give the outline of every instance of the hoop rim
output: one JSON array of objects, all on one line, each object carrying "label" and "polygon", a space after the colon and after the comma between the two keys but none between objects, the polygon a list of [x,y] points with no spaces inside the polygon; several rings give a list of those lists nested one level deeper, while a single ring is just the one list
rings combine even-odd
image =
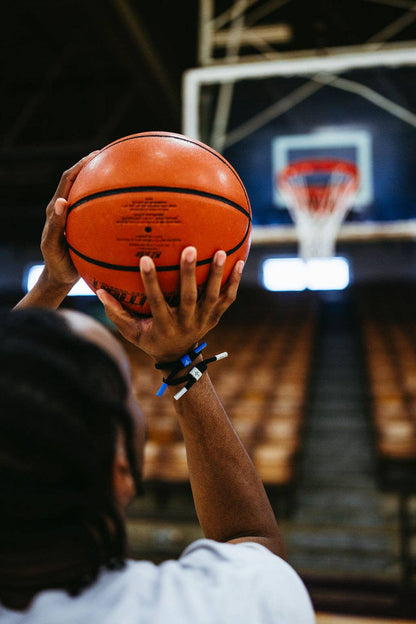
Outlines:
[{"label": "hoop rim", "polygon": [[[279,184],[286,184],[290,179],[296,175],[304,175],[309,173],[322,172],[330,173],[334,171],[350,176],[352,182],[351,189],[351,193],[357,189],[359,182],[359,171],[357,166],[353,162],[337,159],[317,159],[306,159],[293,162],[288,165],[279,172],[278,177]],[[319,189],[323,186],[309,182],[309,189]]]}]

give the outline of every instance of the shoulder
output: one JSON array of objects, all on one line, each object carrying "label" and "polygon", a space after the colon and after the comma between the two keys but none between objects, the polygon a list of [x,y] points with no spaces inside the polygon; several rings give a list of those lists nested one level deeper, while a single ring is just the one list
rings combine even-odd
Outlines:
[{"label": "shoulder", "polygon": [[[128,561],[126,567],[119,571],[103,571],[95,583],[76,598],[71,598],[64,592],[55,590],[43,592],[38,596],[29,612],[31,623],[52,624],[58,620],[63,624],[91,622],[121,622],[133,624],[139,620],[144,622],[167,621],[171,624],[189,624],[200,622],[204,624],[245,623],[314,624],[313,610],[306,590],[300,578],[288,564],[257,543],[223,544],[203,539],[190,545],[177,560],[170,560],[158,565],[144,561]],[[8,612],[10,618],[3,621],[15,624],[12,612]]]},{"label": "shoulder", "polygon": [[243,603],[255,602],[261,608],[283,614],[292,613],[293,619],[284,619],[280,621],[301,622],[307,624],[314,622],[313,610],[308,593],[300,577],[288,563],[258,543],[250,542],[235,544],[223,544],[211,540],[201,539],[190,545],[183,553],[178,562],[183,570],[188,570],[194,576],[199,576],[215,587],[221,587],[228,597],[234,596]]},{"label": "shoulder", "polygon": [[204,539],[200,539],[188,546],[178,560],[183,565],[207,566],[210,565],[237,567],[246,564],[250,566],[244,570],[254,573],[259,567],[267,574],[266,570],[272,570],[276,573],[292,576],[299,577],[290,565],[280,557],[276,555],[260,544],[255,542],[243,542],[234,544],[228,543],[220,543],[212,540]]}]

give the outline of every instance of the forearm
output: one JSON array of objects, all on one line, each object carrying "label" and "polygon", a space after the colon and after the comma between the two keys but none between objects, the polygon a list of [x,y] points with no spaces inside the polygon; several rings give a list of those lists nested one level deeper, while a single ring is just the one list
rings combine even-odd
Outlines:
[{"label": "forearm", "polygon": [[[262,483],[249,457],[232,426],[211,384],[208,374],[204,374],[175,404],[186,447],[190,479],[197,514],[206,537],[219,541],[257,541],[281,556],[284,551],[276,521]],[[180,262],[180,302],[178,307],[169,307],[158,282],[156,268],[152,259],[146,256],[140,259],[141,275],[152,314],[151,318],[142,319],[133,317],[110,294],[98,289],[97,294],[105,307],[107,315],[119,329],[124,337],[147,353],[159,364],[177,361],[205,336],[235,299],[243,266],[241,259],[236,263],[225,285],[222,284],[226,253],[221,249],[214,255],[204,293],[199,299],[196,281],[196,249],[188,246],[182,252]],[[180,388],[169,384],[169,391],[174,395]],[[166,365],[165,375],[173,374],[172,367]]]},{"label": "forearm", "polygon": [[43,307],[53,309],[57,309],[69,292],[77,280],[66,284],[51,280],[46,269],[44,269],[38,281],[35,285],[17,304],[14,309],[33,307]]},{"label": "forearm", "polygon": [[223,408],[206,372],[201,379],[175,404],[186,447],[190,479],[197,514],[202,528],[206,537],[219,541],[245,541],[249,538],[262,544],[277,554],[283,556],[284,548],[273,511],[259,476]]}]

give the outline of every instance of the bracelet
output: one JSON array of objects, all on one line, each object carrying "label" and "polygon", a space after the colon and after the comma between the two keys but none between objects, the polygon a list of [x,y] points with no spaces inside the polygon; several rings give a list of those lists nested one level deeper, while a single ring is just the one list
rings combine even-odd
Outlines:
[{"label": "bracelet", "polygon": [[181,380],[178,379],[173,382],[172,385],[176,385],[185,381],[189,381],[179,392],[174,395],[174,400],[179,400],[202,376],[203,372],[205,372],[209,363],[217,361],[224,358],[228,357],[228,353],[226,352],[221,353],[206,359],[199,363],[189,371],[188,375],[184,376]]},{"label": "bracelet", "polygon": [[179,359],[172,362],[160,363],[155,363],[155,368],[159,370],[168,369],[172,369],[172,373],[173,371],[177,372],[183,368],[185,368],[192,363],[192,362],[203,349],[208,345],[205,341],[198,346],[191,350]]},{"label": "bracelet", "polygon": [[156,393],[158,397],[162,396],[166,389],[168,385],[171,385],[174,378],[179,371],[185,368],[191,364],[196,358],[203,349],[208,345],[205,341],[181,357],[177,360],[173,362],[161,363],[156,363],[155,368],[159,370],[164,369],[172,369],[167,379],[163,378],[163,382],[157,393]]},{"label": "bracelet", "polygon": [[182,388],[179,392],[174,395],[175,400],[181,398],[202,376],[203,372],[205,372],[209,363],[215,362],[228,356],[227,352],[221,353],[206,359],[202,361],[192,368],[187,374],[180,377],[176,377],[177,373],[191,364],[205,347],[205,342],[200,345],[183,356],[174,362],[162,363],[157,363],[154,368],[161,369],[172,369],[167,378],[163,378],[163,383],[157,392],[157,396],[161,397],[169,385],[176,385],[187,382],[186,386]]}]

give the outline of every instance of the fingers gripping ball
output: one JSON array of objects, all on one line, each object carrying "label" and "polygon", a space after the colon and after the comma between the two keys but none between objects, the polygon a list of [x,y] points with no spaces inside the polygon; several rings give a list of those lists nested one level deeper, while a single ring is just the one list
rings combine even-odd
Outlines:
[{"label": "fingers gripping ball", "polygon": [[93,290],[104,288],[130,310],[139,314],[150,314],[140,274],[139,263],[142,256],[150,256],[155,262],[161,287],[169,305],[176,305],[179,299],[179,266],[181,250],[188,245],[196,246],[198,253],[196,276],[200,293],[207,279],[213,255],[221,248],[227,252],[223,281],[227,280],[235,263],[239,260],[246,260],[249,251],[251,228],[251,210],[248,197],[240,178],[230,164],[219,154],[204,144],[182,135],[165,132],[147,132],[126,137],[116,141],[103,148],[81,171],[73,184],[69,197],[69,212],[67,226],[67,239],[72,260],[79,273]]}]

